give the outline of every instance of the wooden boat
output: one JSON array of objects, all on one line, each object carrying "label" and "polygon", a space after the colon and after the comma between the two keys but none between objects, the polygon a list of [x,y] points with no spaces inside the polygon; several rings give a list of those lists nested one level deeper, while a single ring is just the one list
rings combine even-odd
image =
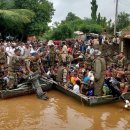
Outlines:
[{"label": "wooden boat", "polygon": [[[73,92],[74,91],[68,88],[64,88],[63,86],[57,85],[55,82],[55,85],[53,87],[63,93],[74,98],[79,101],[85,104],[90,106],[95,105],[110,103],[117,101],[120,101],[120,99],[116,97],[111,96],[113,95],[101,96],[86,96],[82,94],[77,94]],[[126,97],[124,98],[128,100],[130,99],[130,92],[127,93],[122,96]]]},{"label": "wooden boat", "polygon": [[[16,89],[8,90],[10,89],[2,90],[0,92],[0,97],[1,99],[5,99],[15,97],[27,95],[34,94],[35,93],[35,89],[29,85],[29,84],[25,82],[26,83],[20,84],[18,85]],[[41,79],[43,78],[38,79],[40,80],[40,85],[41,83],[42,89],[43,91],[47,91],[51,89],[52,89],[52,84],[54,83],[48,83],[47,81],[43,80]]]}]

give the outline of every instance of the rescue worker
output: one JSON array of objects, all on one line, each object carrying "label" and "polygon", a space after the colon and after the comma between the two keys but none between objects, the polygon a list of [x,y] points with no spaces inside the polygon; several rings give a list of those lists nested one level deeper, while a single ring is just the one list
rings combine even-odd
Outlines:
[{"label": "rescue worker", "polygon": [[121,52],[118,57],[118,63],[117,63],[119,67],[124,68],[126,65],[127,67],[127,61],[126,57],[125,57],[123,52]]},{"label": "rescue worker", "polygon": [[56,81],[61,85],[63,85],[67,84],[67,73],[68,75],[67,63],[64,62],[62,66],[59,67],[57,73],[56,77]]},{"label": "rescue worker", "polygon": [[106,63],[104,58],[102,57],[101,56],[101,52],[99,50],[95,50],[94,55],[94,69],[95,79],[94,94],[96,96],[101,96],[102,94],[102,90],[104,82],[105,76],[104,71],[105,73],[106,67]]},{"label": "rescue worker", "polygon": [[50,51],[49,55],[50,59],[50,65],[53,66],[55,62],[56,57],[56,53],[55,50],[54,45],[51,45],[50,47]]},{"label": "rescue worker", "polygon": [[3,77],[4,79],[5,73],[5,68],[7,68],[6,63],[7,65],[7,54],[5,52],[3,47],[1,45],[0,50],[0,90],[2,90],[4,86],[3,85],[4,81]]},{"label": "rescue worker", "polygon": [[68,50],[67,63],[69,63],[70,64],[73,60],[72,49],[70,47]]},{"label": "rescue worker", "polygon": [[30,64],[30,68],[32,72],[37,72],[41,73],[42,62],[41,61],[40,55],[37,53],[33,54],[33,57],[31,59]]},{"label": "rescue worker", "polygon": [[62,62],[67,62],[68,50],[66,43],[66,42],[61,43],[63,44],[62,51],[62,55],[61,53],[62,58]]},{"label": "rescue worker", "polygon": [[8,71],[9,81],[7,85],[8,85],[9,89],[12,89],[17,86],[18,82],[18,77],[21,78],[23,78],[23,74],[27,73],[26,72],[25,67],[25,62],[24,61],[25,59],[22,55],[21,57],[21,53],[20,49],[15,49],[14,53],[15,51],[15,54],[13,56],[8,68]]}]

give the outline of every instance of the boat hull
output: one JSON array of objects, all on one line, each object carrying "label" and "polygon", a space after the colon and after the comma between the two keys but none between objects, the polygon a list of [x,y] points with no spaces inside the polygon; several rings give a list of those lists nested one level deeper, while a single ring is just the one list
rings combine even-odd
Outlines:
[{"label": "boat hull", "polygon": [[[22,86],[16,89],[8,90],[1,90],[0,93],[0,98],[3,99],[11,98],[21,96],[33,94],[35,93],[35,89],[29,86],[27,86],[25,84],[19,85]],[[52,84],[47,82],[44,81],[46,80],[40,80],[40,84],[42,85],[42,90],[44,91],[48,91],[52,89]]]},{"label": "boat hull", "polygon": [[[120,99],[116,97],[111,96],[113,95],[101,96],[86,96],[82,94],[77,94],[73,92],[73,90],[67,88],[67,89],[63,87],[58,85],[54,85],[53,87],[63,93],[74,98],[79,101],[85,104],[90,106],[102,104],[111,103],[118,101],[120,101]],[[124,95],[125,99],[129,100],[130,98],[130,92],[129,92],[125,94]]]}]

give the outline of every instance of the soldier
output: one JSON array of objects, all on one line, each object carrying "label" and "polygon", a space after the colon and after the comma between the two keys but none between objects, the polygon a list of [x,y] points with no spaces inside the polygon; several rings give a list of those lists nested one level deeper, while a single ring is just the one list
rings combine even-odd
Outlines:
[{"label": "soldier", "polygon": [[63,62],[67,62],[68,50],[66,43],[66,42],[61,43],[63,44],[62,51],[62,55],[61,53],[62,59]]},{"label": "soldier", "polygon": [[0,70],[4,70],[4,68],[7,63],[7,54],[5,52],[3,47],[0,47]]},{"label": "soldier", "polygon": [[117,64],[118,62],[118,54],[119,53],[115,52],[114,51],[112,59],[114,64]]},{"label": "soldier", "polygon": [[73,61],[72,49],[70,47],[68,50],[67,62],[70,63]]},{"label": "soldier", "polygon": [[3,79],[5,75],[5,68],[7,64],[7,54],[5,52],[3,47],[1,45],[0,50],[0,90],[3,89]]},{"label": "soldier", "polygon": [[50,65],[52,65],[53,66],[55,62],[56,57],[56,53],[55,50],[54,45],[51,45],[50,48],[50,55],[49,53],[50,59]]},{"label": "soldier", "polygon": [[25,68],[25,64],[24,59],[25,59],[22,55],[21,57],[21,53],[20,49],[15,49],[15,52],[14,50],[15,54],[13,56],[8,68],[8,72],[9,80],[8,84],[7,84],[10,89],[12,89],[17,86],[18,82],[18,77],[21,78],[23,78],[23,75],[21,74],[26,73]]},{"label": "soldier", "polygon": [[62,58],[61,53],[58,49],[56,52],[56,60],[59,64],[60,66],[62,63]]},{"label": "soldier", "polygon": [[99,50],[95,50],[94,55],[94,68],[95,78],[95,82],[94,95],[99,96],[103,95],[102,94],[102,88],[104,83],[105,75],[104,73],[106,69],[106,63],[104,58],[103,57],[99,57],[101,56],[101,52]]},{"label": "soldier", "polygon": [[106,62],[106,66],[110,66],[113,62],[113,61],[108,54],[105,54],[104,57]]},{"label": "soldier", "polygon": [[121,52],[118,57],[118,63],[117,63],[119,67],[123,68],[127,66],[127,61],[126,57],[125,57],[123,52]]},{"label": "soldier", "polygon": [[56,77],[56,81],[62,85],[68,84],[67,83],[67,76],[68,72],[67,67],[67,63],[63,63],[63,66],[60,66],[58,69]]},{"label": "soldier", "polygon": [[41,61],[40,54],[39,56],[36,52],[30,62],[30,67],[32,72],[38,72],[36,71],[41,72],[42,66],[42,62]]}]

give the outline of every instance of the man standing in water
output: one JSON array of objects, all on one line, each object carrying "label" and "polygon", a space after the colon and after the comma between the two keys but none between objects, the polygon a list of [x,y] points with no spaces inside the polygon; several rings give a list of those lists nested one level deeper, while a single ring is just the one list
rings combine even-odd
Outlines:
[{"label": "man standing in water", "polygon": [[99,50],[95,50],[94,55],[94,67],[95,81],[94,95],[97,96],[101,96],[102,94],[102,89],[104,82],[105,77],[104,72],[106,69],[106,63],[104,58],[102,57],[101,56],[101,52]]}]

